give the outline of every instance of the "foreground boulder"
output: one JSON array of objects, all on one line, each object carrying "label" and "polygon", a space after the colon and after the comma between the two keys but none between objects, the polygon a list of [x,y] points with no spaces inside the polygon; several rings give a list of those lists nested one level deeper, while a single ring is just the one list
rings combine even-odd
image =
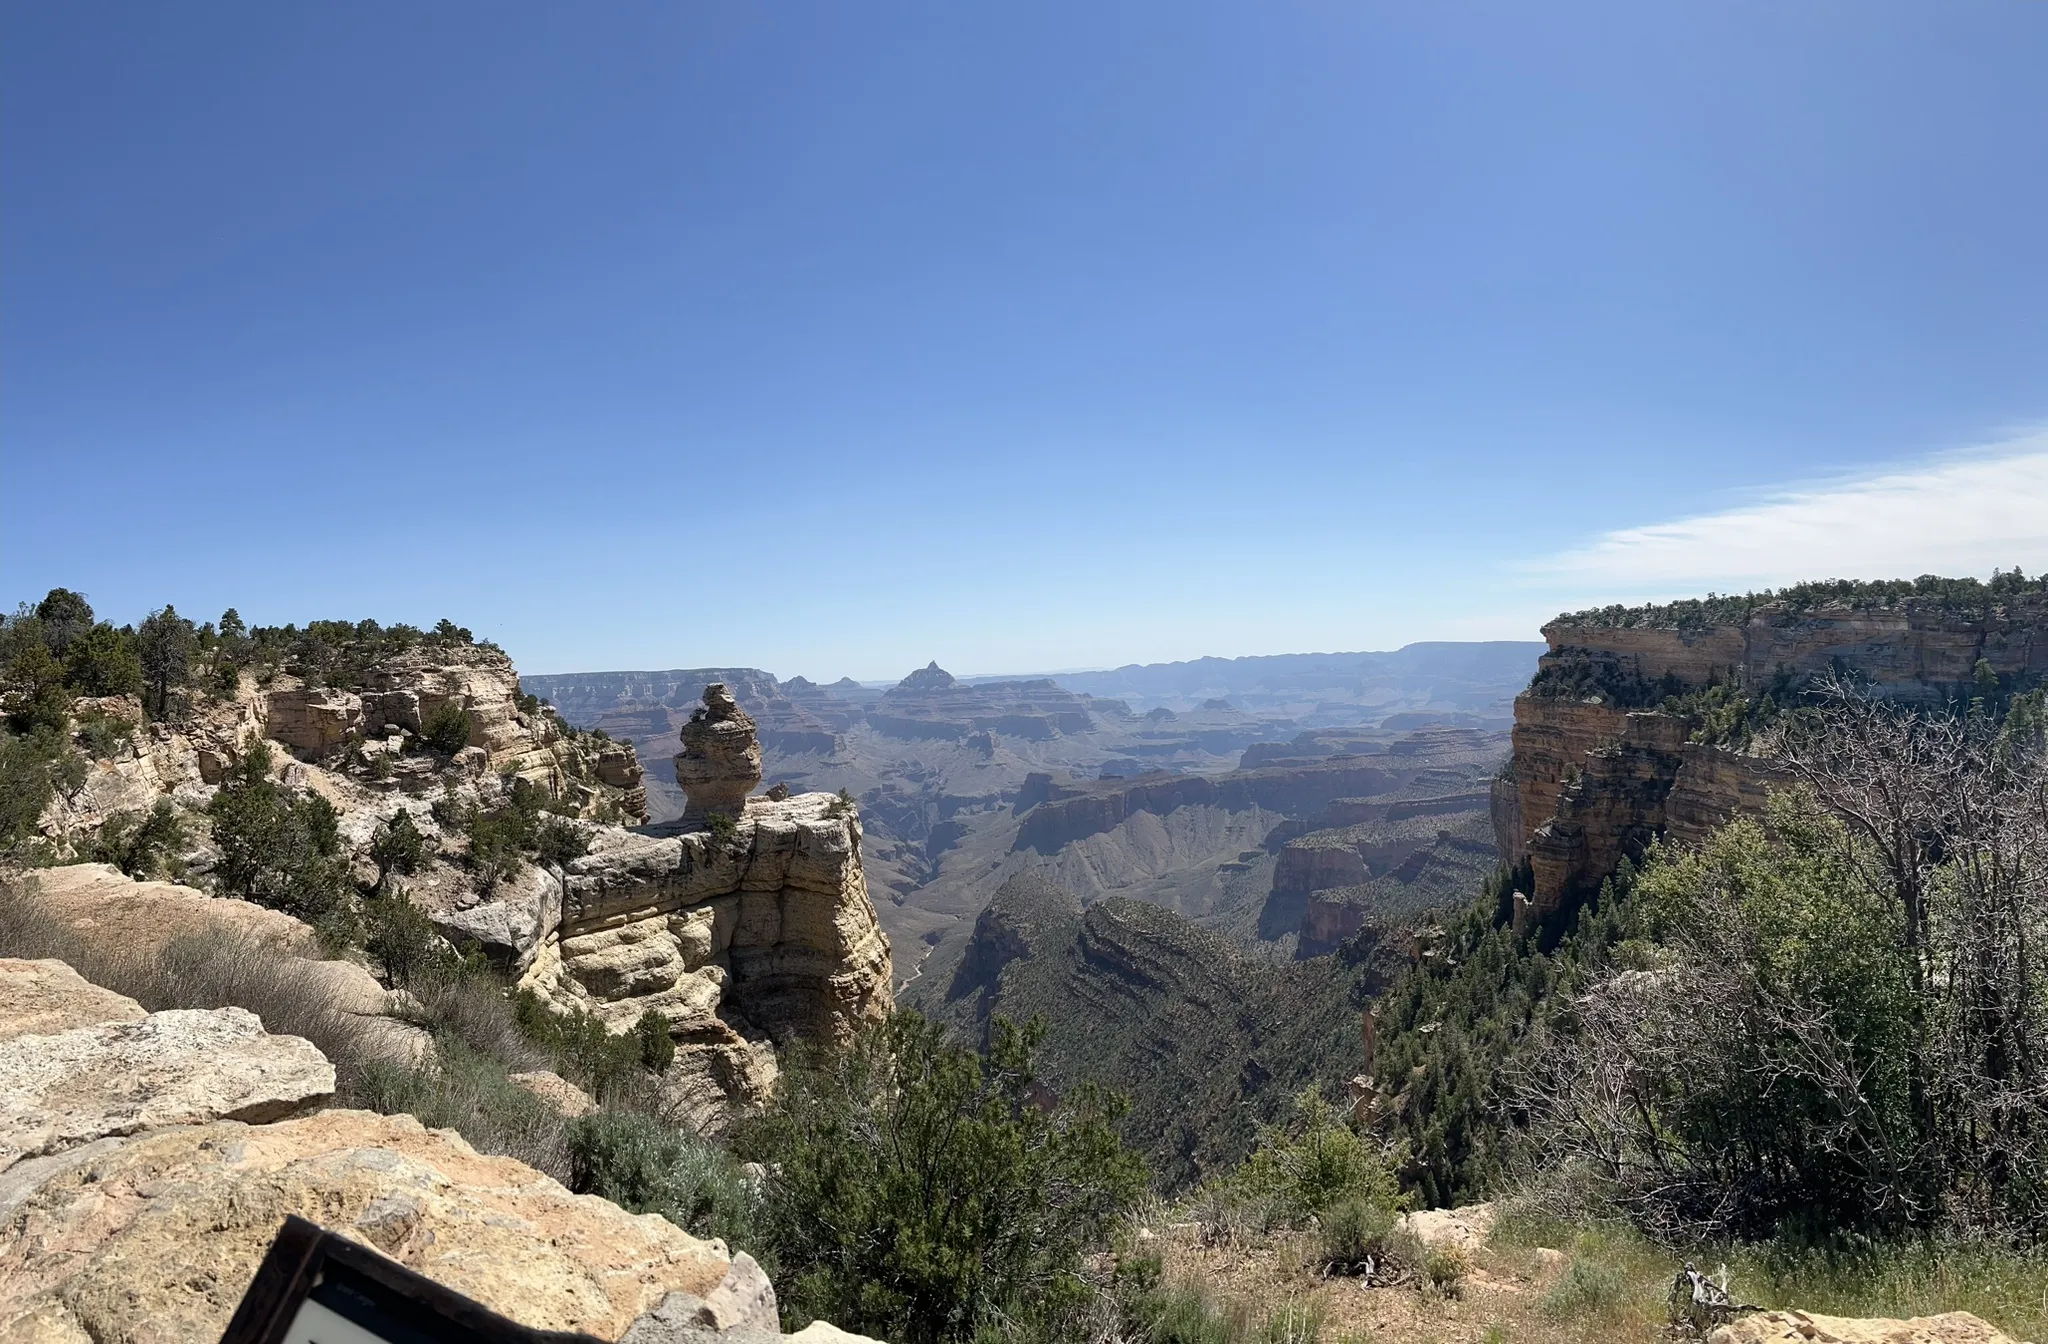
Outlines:
[{"label": "foreground boulder", "polygon": [[1715,1328],[1707,1337],[1708,1344],[2019,1344],[2015,1339],[1971,1313],[1955,1312],[1906,1320],[1883,1318],[1840,1318],[1792,1310],[1766,1312]]},{"label": "foreground boulder", "polygon": [[0,958],[0,1043],[25,1035],[51,1034],[114,1021],[139,1021],[148,1016],[139,1003],[89,982],[62,960]]},{"label": "foreground boulder", "polygon": [[454,1131],[426,1129],[412,1117],[339,1110],[268,1125],[219,1122],[99,1141],[61,1154],[25,1160],[0,1177],[0,1341],[131,1344],[217,1339],[286,1214],[296,1213],[371,1247],[523,1324],[615,1339],[674,1292],[711,1300],[732,1273],[734,1260],[721,1245],[692,1237],[656,1215],[631,1215],[600,1197],[573,1195],[551,1178],[511,1158],[480,1156]]},{"label": "foreground boulder", "polygon": [[1395,1224],[1396,1233],[1406,1232],[1427,1250],[1452,1249],[1471,1255],[1484,1246],[1497,1220],[1498,1211],[1492,1203],[1482,1203],[1451,1209],[1422,1210],[1403,1214]]},{"label": "foreground boulder", "polygon": [[0,1044],[0,1172],[22,1160],[111,1136],[223,1118],[260,1122],[280,1119],[329,1101],[335,1088],[335,1069],[317,1049],[299,1037],[269,1035],[255,1015],[239,1007],[204,1010],[167,1010],[136,1021],[117,1021],[45,1035],[22,1035]]}]

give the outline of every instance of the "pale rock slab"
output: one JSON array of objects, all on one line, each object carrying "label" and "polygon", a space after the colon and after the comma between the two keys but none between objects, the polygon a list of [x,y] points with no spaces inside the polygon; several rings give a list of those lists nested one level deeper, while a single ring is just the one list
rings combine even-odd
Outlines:
[{"label": "pale rock slab", "polygon": [[1409,1233],[1427,1249],[1455,1249],[1469,1254],[1482,1249],[1491,1233],[1499,1212],[1493,1204],[1482,1203],[1453,1209],[1422,1210],[1404,1214],[1396,1221],[1395,1231]]},{"label": "pale rock slab", "polygon": [[49,1035],[104,1023],[140,1021],[148,1015],[135,1000],[89,983],[62,960],[0,958],[0,1043],[22,1036]]},{"label": "pale rock slab", "polygon": [[48,1035],[19,1036],[0,1044],[0,1171],[27,1157],[42,1156],[111,1136],[223,1119],[271,1122],[320,1104],[333,1096],[334,1067],[303,1038],[268,1035],[255,1015],[237,1007],[206,1010],[166,1010],[135,1021],[114,1021]]},{"label": "pale rock slab", "polygon": [[2017,1340],[1973,1314],[1961,1311],[1905,1320],[1886,1318],[1841,1318],[1791,1310],[1760,1313],[1714,1329],[1707,1337],[1707,1344],[2020,1344]]},{"label": "pale rock slab", "polygon": [[778,1306],[773,1287],[755,1259],[744,1251],[735,1253],[727,1276],[709,1293],[701,1297],[687,1292],[670,1293],[649,1313],[637,1320],[620,1339],[620,1344],[692,1344],[699,1339],[764,1340],[780,1338]]},{"label": "pale rock slab", "polygon": [[332,1110],[267,1126],[220,1122],[107,1141],[0,1173],[0,1343],[89,1339],[98,1344],[154,1344],[217,1339],[286,1213],[305,1215],[529,1326],[615,1338],[674,1291],[707,1298],[730,1274],[734,1258],[655,1215],[632,1215],[595,1196],[574,1196],[554,1180],[510,1158],[480,1156],[453,1130],[427,1130],[411,1117]]},{"label": "pale rock slab", "polygon": [[567,1118],[574,1119],[593,1113],[599,1109],[595,1101],[579,1087],[548,1069],[509,1074],[510,1081],[545,1102]]},{"label": "pale rock slab", "polygon": [[91,938],[113,940],[140,957],[182,937],[241,939],[304,957],[317,954],[318,942],[310,926],[290,916],[246,901],[213,896],[193,888],[169,882],[133,880],[109,863],[80,863],[36,870],[29,880],[34,882],[39,905],[78,932]]}]

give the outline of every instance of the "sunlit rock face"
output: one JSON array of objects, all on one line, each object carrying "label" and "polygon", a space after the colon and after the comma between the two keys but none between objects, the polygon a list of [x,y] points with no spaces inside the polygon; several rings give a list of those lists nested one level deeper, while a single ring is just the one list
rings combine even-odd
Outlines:
[{"label": "sunlit rock face", "polygon": [[783,799],[742,799],[732,832],[699,829],[664,835],[607,829],[597,835],[590,854],[567,865],[560,902],[520,983],[557,1008],[593,1012],[615,1030],[627,1030],[650,1010],[667,1018],[679,1052],[669,1074],[670,1098],[707,1128],[717,1128],[738,1107],[763,1099],[775,1076],[773,1041],[845,1039],[863,1023],[884,1017],[892,1005],[889,944],[878,923],[861,868],[859,815],[835,795],[812,793]]},{"label": "sunlit rock face", "polygon": [[703,704],[679,730],[683,749],[674,761],[677,783],[686,791],[685,821],[700,821],[717,812],[736,819],[762,776],[761,750],[755,723],[723,683],[713,683],[705,687]]},{"label": "sunlit rock face", "polygon": [[[1516,699],[1511,767],[1494,786],[1493,817],[1504,855],[1532,865],[1532,912],[1555,909],[1567,896],[1595,889],[1625,855],[1637,855],[1652,838],[1692,842],[1735,816],[1756,811],[1783,775],[1767,758],[1691,740],[1692,723],[1655,706],[1663,694],[1725,683],[1753,690],[1779,683],[1793,685],[1840,669],[1873,693],[1905,704],[1938,705],[1969,690],[1980,663],[2003,678],[2048,676],[2048,597],[2022,594],[1974,609],[1917,597],[1878,607],[1761,605],[1739,620],[1688,626],[1610,625],[1582,617],[1561,619],[1543,628],[1549,645],[1532,688]],[[1635,706],[1616,695],[1544,693],[1545,672],[1573,660],[1646,692]]]}]

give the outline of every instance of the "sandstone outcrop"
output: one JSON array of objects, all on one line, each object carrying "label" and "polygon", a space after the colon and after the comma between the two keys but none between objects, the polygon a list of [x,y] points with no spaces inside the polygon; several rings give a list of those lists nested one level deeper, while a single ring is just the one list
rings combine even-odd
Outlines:
[{"label": "sandstone outcrop", "polygon": [[1907,1319],[1833,1317],[1794,1310],[1763,1312],[1717,1327],[1707,1335],[1707,1344],[2020,1344],[2014,1338],[1968,1311]]},{"label": "sandstone outcrop", "polygon": [[1637,856],[1651,839],[1697,840],[1735,815],[1755,811],[1783,777],[1767,759],[1696,740],[1692,720],[1656,707],[1665,696],[1724,683],[1758,695],[1767,687],[1796,688],[1835,669],[1857,676],[1873,693],[1912,704],[1937,704],[1967,691],[1980,666],[2002,677],[2028,679],[2048,675],[2048,597],[2024,593],[1997,604],[1969,608],[1913,596],[1878,605],[1764,603],[1719,623],[1681,625],[1658,610],[1565,616],[1543,628],[1548,647],[1531,688],[1516,699],[1511,767],[1494,785],[1491,810],[1502,853],[1532,867],[1531,913],[1540,913],[1596,888],[1624,855]]},{"label": "sandstone outcrop", "polygon": [[0,1341],[123,1344],[217,1339],[285,1214],[301,1213],[527,1325],[617,1338],[673,1291],[709,1298],[731,1274],[734,1260],[719,1245],[698,1240],[656,1215],[629,1215],[605,1199],[572,1195],[552,1179],[510,1158],[480,1156],[452,1131],[426,1129],[410,1117],[341,1110],[261,1126],[223,1121],[106,1140],[17,1165],[0,1183]]},{"label": "sandstone outcrop", "polygon": [[[287,1214],[310,1218],[528,1326],[659,1344],[780,1340],[774,1288],[752,1256],[688,1235],[658,1215],[630,1215],[602,1198],[576,1195],[515,1159],[479,1155],[453,1130],[427,1130],[414,1118],[340,1109],[284,1119],[324,1098],[334,1072],[307,1041],[267,1035],[243,1009],[142,1015],[134,1002],[89,984],[61,962],[0,960],[0,1344],[153,1344],[217,1338]],[[582,1095],[551,1073],[517,1079],[558,1104]],[[820,1324],[796,1335],[815,1344],[872,1344]]]},{"label": "sandstone outcrop", "polygon": [[292,751],[319,757],[339,749],[353,736],[362,736],[365,724],[362,696],[329,687],[295,687],[270,692],[267,697],[267,736]]},{"label": "sandstone outcrop", "polygon": [[78,864],[38,870],[26,879],[28,893],[38,911],[103,956],[144,965],[181,945],[197,949],[252,947],[286,955],[296,977],[309,991],[318,990],[329,1011],[357,1019],[369,1045],[394,1063],[410,1063],[424,1047],[422,1032],[386,1015],[390,998],[374,976],[357,963],[324,958],[313,929],[293,917],[245,901],[212,895],[174,883],[136,881],[105,864]]},{"label": "sandstone outcrop", "polygon": [[246,943],[279,951],[300,959],[299,974],[325,990],[335,1010],[371,1016],[385,1012],[387,994],[372,975],[356,963],[323,958],[315,931],[297,918],[246,901],[216,896],[176,883],[133,880],[107,864],[73,864],[36,871],[31,877],[38,907],[86,940],[118,947],[121,954],[140,960],[155,956],[182,939],[215,945]]},{"label": "sandstone outcrop", "polygon": [[705,687],[703,706],[680,730],[683,751],[674,758],[676,780],[686,793],[685,820],[697,821],[716,813],[737,817],[744,807],[747,796],[761,781],[761,750],[754,722],[724,685],[715,682]]},{"label": "sandstone outcrop", "polygon": [[885,1016],[891,1004],[889,945],[867,893],[861,864],[859,816],[830,794],[804,794],[783,800],[745,799],[730,837],[699,829],[670,835],[601,831],[587,854],[565,869],[565,893],[553,926],[540,929],[535,954],[519,983],[556,1008],[592,1011],[616,1031],[625,1031],[650,1010],[666,1017],[679,1049],[669,1075],[670,1092],[703,1126],[715,1128],[735,1105],[762,1099],[775,1076],[771,1041],[795,1038],[843,1040],[861,1024]]},{"label": "sandstone outcrop", "polygon": [[[312,928],[291,916],[247,901],[212,896],[189,886],[169,882],[133,880],[108,863],[81,863],[36,870],[26,879],[34,884],[40,908],[84,937],[118,943],[124,951],[142,957],[180,938],[249,942],[299,956],[316,957],[318,944]],[[371,989],[376,983],[364,977]]]},{"label": "sandstone outcrop", "polygon": [[[76,857],[105,823],[123,813],[141,815],[166,800],[190,817],[188,848],[176,857],[195,874],[204,874],[215,860],[200,814],[253,741],[266,740],[289,755],[276,772],[289,788],[319,792],[344,813],[344,833],[360,848],[376,824],[406,803],[456,789],[481,807],[496,806],[510,781],[524,780],[583,817],[637,824],[647,820],[647,790],[633,745],[573,730],[549,709],[523,693],[510,660],[495,647],[430,641],[382,658],[339,686],[271,668],[261,680],[245,671],[227,694],[191,694],[166,721],[148,723],[132,696],[77,700],[72,709],[77,742],[89,758],[82,786],[58,793],[39,820],[39,828],[60,859]],[[425,742],[426,727],[449,705],[467,714],[468,740],[451,756]],[[87,723],[126,725],[122,736],[85,735]]]},{"label": "sandstone outcrop", "polygon": [[1395,1232],[1411,1234],[1425,1249],[1450,1248],[1470,1254],[1483,1248],[1498,1219],[1498,1209],[1490,1202],[1449,1209],[1417,1210],[1402,1215],[1395,1221]]},{"label": "sandstone outcrop", "polygon": [[508,1080],[547,1103],[566,1118],[575,1119],[599,1110],[597,1103],[579,1087],[550,1070],[537,1070],[510,1074]]},{"label": "sandstone outcrop", "polygon": [[0,957],[0,1044],[23,1035],[46,1035],[105,1023],[141,1021],[148,1014],[132,999],[88,982],[63,961],[52,959],[29,960]]},{"label": "sandstone outcrop", "polygon": [[0,1043],[0,1168],[107,1136],[222,1119],[270,1122],[317,1106],[332,1097],[336,1074],[322,1054],[303,1038],[269,1035],[254,1014],[233,1007],[208,1010],[167,1010],[136,1021],[113,1021],[51,1034],[24,1034]]}]

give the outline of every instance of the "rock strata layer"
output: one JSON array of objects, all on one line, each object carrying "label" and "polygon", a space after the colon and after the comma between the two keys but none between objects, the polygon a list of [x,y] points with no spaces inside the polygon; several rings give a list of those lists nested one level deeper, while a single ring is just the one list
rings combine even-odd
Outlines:
[{"label": "rock strata layer", "polygon": [[666,1017],[679,1050],[669,1076],[672,1098],[701,1126],[715,1128],[734,1106],[761,1100],[775,1077],[773,1039],[843,1040],[861,1024],[885,1016],[892,1003],[889,948],[868,895],[861,866],[859,816],[830,794],[804,794],[784,800],[746,799],[730,836],[700,830],[671,835],[600,831],[589,854],[569,864],[555,922],[537,931],[535,955],[519,983],[556,1009],[593,1012],[615,1031],[629,1030],[649,1010]]},{"label": "rock strata layer", "polygon": [[[1692,843],[1737,815],[1754,812],[1783,778],[1767,759],[1691,740],[1692,722],[1654,706],[1668,693],[1728,684],[1750,691],[1777,684],[1791,686],[1838,669],[1858,678],[1872,693],[1909,704],[1939,704],[1968,690],[1978,669],[2023,681],[2048,675],[2048,600],[2025,594],[2001,605],[1963,611],[1930,599],[1907,598],[1885,608],[1795,608],[1769,602],[1738,621],[1694,627],[1610,624],[1584,617],[1564,618],[1543,627],[1548,646],[1532,688],[1516,699],[1511,768],[1494,785],[1491,814],[1502,853],[1532,866],[1531,912],[1541,913],[1597,888],[1624,856],[1637,857],[1653,838]],[[1546,674],[1576,665],[1600,681],[1635,693],[1558,694],[1545,689]]]}]

